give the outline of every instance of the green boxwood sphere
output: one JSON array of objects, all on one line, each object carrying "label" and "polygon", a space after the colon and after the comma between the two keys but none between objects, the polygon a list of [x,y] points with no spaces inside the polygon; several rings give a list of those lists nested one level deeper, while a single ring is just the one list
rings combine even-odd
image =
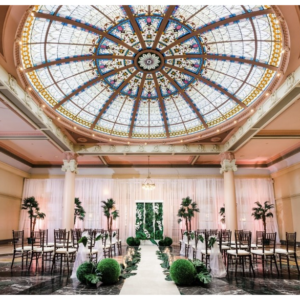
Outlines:
[{"label": "green boxwood sphere", "polygon": [[170,275],[172,279],[176,284],[181,285],[185,285],[185,286],[194,284],[195,280],[196,271],[193,265],[190,261],[183,259],[179,259],[175,261],[171,264],[170,271]]},{"label": "green boxwood sphere", "polygon": [[173,242],[172,238],[168,237],[165,237],[164,241],[164,245],[167,246],[171,246]]},{"label": "green boxwood sphere", "polygon": [[134,241],[134,245],[132,246],[140,246],[140,239],[139,238],[135,238]]},{"label": "green boxwood sphere", "polygon": [[128,237],[126,241],[129,246],[134,246],[135,244],[135,238],[133,237]]},{"label": "green boxwood sphere", "polygon": [[165,246],[165,241],[163,240],[159,240],[158,244],[160,245],[158,246]]},{"label": "green boxwood sphere", "polygon": [[116,260],[109,258],[107,258],[100,261],[97,266],[97,270],[102,273],[102,282],[105,284],[113,284],[118,282],[120,274],[120,268],[119,264]]},{"label": "green boxwood sphere", "polygon": [[82,283],[86,284],[86,282],[85,275],[90,274],[92,273],[93,265],[91,262],[85,262],[79,266],[76,273],[77,279]]}]

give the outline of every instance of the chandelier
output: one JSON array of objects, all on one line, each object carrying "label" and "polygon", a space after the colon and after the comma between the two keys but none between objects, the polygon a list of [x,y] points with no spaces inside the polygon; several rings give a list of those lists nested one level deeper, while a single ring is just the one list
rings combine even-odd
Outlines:
[{"label": "chandelier", "polygon": [[149,169],[149,155],[148,157],[148,174],[147,178],[143,184],[142,183],[142,188],[145,190],[154,190],[155,188],[155,182],[154,184],[151,180]]}]

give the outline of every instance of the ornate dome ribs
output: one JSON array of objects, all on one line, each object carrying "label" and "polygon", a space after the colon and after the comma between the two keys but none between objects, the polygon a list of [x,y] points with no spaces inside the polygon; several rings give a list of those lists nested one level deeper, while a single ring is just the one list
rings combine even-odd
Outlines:
[{"label": "ornate dome ribs", "polygon": [[21,52],[23,66],[27,79],[43,100],[58,113],[70,120],[88,129],[104,134],[136,139],[160,139],[186,136],[209,129],[231,118],[244,110],[262,95],[276,74],[281,60],[282,40],[280,27],[271,8],[267,6],[167,6],[163,5],[117,6],[97,6],[47,5],[34,7],[32,15],[29,15],[23,29]]}]

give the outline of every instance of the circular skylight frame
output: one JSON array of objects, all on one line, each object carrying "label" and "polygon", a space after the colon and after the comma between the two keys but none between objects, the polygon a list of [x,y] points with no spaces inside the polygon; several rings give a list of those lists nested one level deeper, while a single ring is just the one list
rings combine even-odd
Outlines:
[{"label": "circular skylight frame", "polygon": [[[195,133],[191,132],[190,131],[188,135],[182,134],[184,135],[176,135],[176,136],[169,139],[169,136],[165,136],[157,138],[149,138],[151,139],[145,138],[132,138],[129,140],[135,142],[152,141],[160,141],[158,142],[164,141],[171,142],[181,140],[192,140],[199,139],[200,135],[204,136],[202,135],[208,136],[212,134],[216,131],[216,127],[215,126],[220,124],[224,128],[230,126],[228,119],[227,121],[223,122],[224,123],[220,122],[212,127],[213,128],[204,129],[196,131]],[[108,135],[103,132],[98,133],[95,129],[93,133],[97,133],[97,135],[103,138],[107,138],[110,137],[114,139],[114,140],[118,140],[120,141],[125,140],[120,136],[112,135]],[[169,126],[168,121],[168,117],[166,108],[161,110],[162,117],[162,121],[164,121],[164,126],[167,127]],[[170,17],[170,13],[169,13],[171,6],[167,7],[166,7],[164,13],[163,11],[164,17],[161,22],[164,22],[165,19]],[[184,100],[186,100],[187,104],[192,107],[192,110],[197,113],[197,107],[195,104],[194,107],[192,102],[188,102],[188,100],[185,94]],[[218,84],[212,81],[207,82],[206,80],[205,84],[208,86],[211,86],[216,89],[218,89]],[[53,19],[53,15],[49,14],[49,16],[42,16],[45,17],[48,21],[50,18],[50,23],[55,21],[55,15]],[[80,127],[76,127],[79,128],[83,133],[91,135],[91,131]],[[135,7],[127,7],[123,6],[122,10],[127,11],[127,13],[130,8],[133,16],[133,11]],[[249,13],[244,13],[241,19],[245,19],[253,15],[251,12]],[[263,63],[254,61],[254,62],[250,63],[255,67],[263,65],[261,64]],[[225,23],[230,21],[236,16],[228,16],[223,19],[228,21],[222,23]],[[244,59],[237,58],[232,57],[232,61],[241,63],[240,62]],[[249,112],[248,108],[246,111],[244,111],[238,115],[240,120],[245,114],[247,110],[247,112]],[[265,91],[265,90],[260,93],[259,97],[257,97],[255,104],[259,103],[258,102],[257,99],[259,98],[261,99]],[[275,77],[272,83],[273,87],[276,80],[278,82],[280,78]],[[178,91],[178,96],[182,93],[186,94],[184,89]],[[75,20],[76,24],[77,25],[81,28],[83,27],[82,23],[78,24],[77,24],[79,20]],[[137,112],[136,110],[132,110],[133,116],[135,117],[137,116]],[[171,81],[169,82],[173,82],[171,76],[165,77]],[[217,57],[213,60],[217,61],[221,61],[222,60],[218,57]],[[229,94],[228,93],[224,88],[221,93]],[[174,7],[176,8],[173,8],[173,12],[178,11],[178,7]],[[96,80],[91,82],[91,86],[97,82]],[[163,104],[156,102],[160,105],[160,109],[164,106]],[[40,7],[34,7],[33,11],[38,11],[36,10]],[[22,43],[24,40],[24,32],[23,30]],[[74,61],[77,59],[75,58],[71,58],[70,61]],[[165,102],[165,99],[162,95],[162,102]],[[70,19],[67,19],[67,22],[72,21],[71,17]],[[200,119],[201,114],[198,114],[198,119]],[[180,20],[174,20],[177,22],[180,24]],[[235,119],[233,115],[231,120],[233,121]],[[84,88],[79,91],[80,92],[81,92],[85,90]],[[265,7],[266,12],[269,9]],[[167,64],[166,61],[166,56],[165,59],[165,65]],[[67,121],[66,123],[71,124],[73,124]],[[32,18],[33,17],[29,17],[27,20],[28,23],[28,19]],[[23,69],[27,69],[25,65]],[[130,74],[132,75],[136,70],[134,71]],[[39,92],[38,88],[35,92]],[[89,23],[88,25],[84,24],[85,26],[89,26]],[[22,48],[21,50],[21,57],[22,55]],[[208,59],[212,61],[211,57]],[[278,64],[278,71],[280,66]],[[162,6],[159,7],[163,10]],[[141,16],[135,16],[137,18]],[[24,46],[27,43],[23,43]],[[63,63],[65,62],[63,61],[59,61]],[[25,71],[27,75],[29,73]],[[103,33],[106,34],[105,30]],[[281,73],[283,72],[280,69]],[[37,16],[35,13],[35,17]],[[280,29],[280,25],[278,28]],[[54,63],[56,62],[52,62],[50,63]],[[135,73],[134,75],[131,77],[134,77]],[[24,80],[24,76],[22,76],[23,78]],[[123,137],[127,137],[129,136],[125,136]],[[37,87],[32,86],[35,88]],[[199,80],[199,78],[196,79]],[[108,106],[107,105],[106,110]],[[179,7],[180,8],[183,6]],[[209,24],[208,27],[210,26]],[[24,63],[24,58],[23,61]],[[175,70],[175,65],[174,68]],[[174,78],[173,81],[174,83]],[[81,88],[80,86],[79,89]],[[162,111],[165,110],[164,112]],[[126,141],[128,140],[127,138]]]}]

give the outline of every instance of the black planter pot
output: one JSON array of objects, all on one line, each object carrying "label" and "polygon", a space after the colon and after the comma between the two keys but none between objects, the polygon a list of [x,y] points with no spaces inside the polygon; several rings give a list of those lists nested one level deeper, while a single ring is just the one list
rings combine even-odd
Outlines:
[{"label": "black planter pot", "polygon": [[27,238],[28,242],[28,244],[32,244],[35,243],[35,238]]}]

